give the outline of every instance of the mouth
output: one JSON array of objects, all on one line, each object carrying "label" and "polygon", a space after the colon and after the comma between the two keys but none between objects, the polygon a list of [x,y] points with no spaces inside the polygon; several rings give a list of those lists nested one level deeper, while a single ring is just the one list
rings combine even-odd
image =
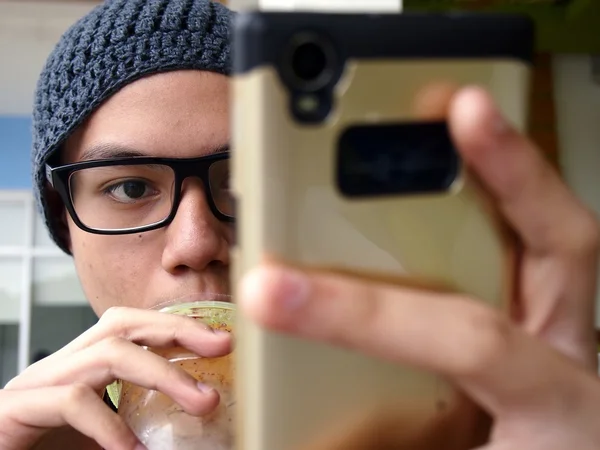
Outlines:
[{"label": "mouth", "polygon": [[203,301],[233,303],[233,299],[231,295],[227,294],[201,292],[203,293],[197,293],[187,294],[183,296],[178,296],[171,298],[167,300],[162,300],[157,303],[153,304],[149,309],[155,309],[153,310],[161,309],[164,307],[175,304],[188,303]]}]

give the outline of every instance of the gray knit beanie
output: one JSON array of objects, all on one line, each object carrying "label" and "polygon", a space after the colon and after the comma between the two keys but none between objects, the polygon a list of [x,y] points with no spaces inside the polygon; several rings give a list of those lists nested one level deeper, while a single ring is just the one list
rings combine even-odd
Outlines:
[{"label": "gray knit beanie", "polygon": [[68,253],[68,244],[58,231],[62,211],[50,210],[48,199],[49,195],[45,175],[45,164],[60,148],[73,131],[81,124],[109,97],[126,85],[146,75],[181,69],[205,70],[228,75],[230,71],[230,53],[229,30],[232,14],[225,6],[209,0],[106,0],[70,28],[62,37],[49,57],[38,82],[33,113],[33,135],[32,158],[35,197],[38,208],[43,215],[51,236],[61,249]]}]

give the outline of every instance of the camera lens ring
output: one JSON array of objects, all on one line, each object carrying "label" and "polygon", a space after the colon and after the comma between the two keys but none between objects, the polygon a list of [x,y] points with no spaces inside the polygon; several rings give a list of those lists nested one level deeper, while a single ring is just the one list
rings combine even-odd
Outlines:
[{"label": "camera lens ring", "polygon": [[321,33],[310,31],[305,31],[295,34],[291,39],[286,52],[283,66],[285,75],[292,88],[296,89],[303,92],[315,92],[331,84],[335,76],[335,69],[338,59],[333,45],[328,38]]}]

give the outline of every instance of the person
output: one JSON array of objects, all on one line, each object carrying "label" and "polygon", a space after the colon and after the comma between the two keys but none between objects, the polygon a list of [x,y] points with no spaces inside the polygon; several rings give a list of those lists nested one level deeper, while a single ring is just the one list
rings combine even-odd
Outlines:
[{"label": "person", "polygon": [[[208,331],[191,319],[157,313],[151,307],[174,298],[204,298],[230,294],[228,279],[234,220],[230,204],[227,164],[230,136],[228,98],[229,25],[232,14],[224,6],[205,0],[106,0],[67,31],[50,56],[38,83],[34,108],[33,159],[36,197],[53,240],[72,257],[85,294],[100,322],[60,350],[26,369],[0,392],[0,448],[7,450],[60,448],[126,450],[144,448],[103,398],[105,387],[118,378],[166,393],[192,414],[202,415],[217,407],[219,396],[141,346],[181,345],[204,357],[228,354],[232,347],[228,337]],[[596,376],[594,313],[599,236],[597,219],[571,192],[535,146],[502,118],[486,91],[470,86],[453,94],[448,113],[453,138],[465,162],[476,173],[523,244],[519,273],[519,315],[509,319],[464,296],[420,291],[318,272],[306,272],[270,262],[245,275],[239,305],[254,321],[273,330],[325,342],[436,372],[454,382],[468,400],[490,415],[494,427],[485,449],[591,449],[600,446],[600,384]],[[321,448],[349,448],[342,438]],[[386,448],[367,436],[364,448]],[[408,448],[432,448],[424,441]]]}]

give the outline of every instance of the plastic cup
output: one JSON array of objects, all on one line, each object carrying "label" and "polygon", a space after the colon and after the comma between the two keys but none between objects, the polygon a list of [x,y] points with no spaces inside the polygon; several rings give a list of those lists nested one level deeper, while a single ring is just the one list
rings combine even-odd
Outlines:
[{"label": "plastic cup", "polygon": [[[220,393],[220,403],[216,410],[206,416],[198,417],[189,415],[176,403],[164,394],[137,386],[125,381],[121,382],[121,390],[118,408],[118,413],[125,421],[143,444],[150,450],[233,450],[233,408],[235,401],[233,390],[234,367],[232,354],[217,358],[206,358],[200,357],[181,347],[166,349],[147,349],[164,357],[170,362],[179,366],[203,384],[214,388]],[[235,308],[231,303],[215,301],[197,301],[185,303],[172,303],[162,307],[158,310],[165,313],[183,314],[202,321],[212,328],[232,332]]]}]

